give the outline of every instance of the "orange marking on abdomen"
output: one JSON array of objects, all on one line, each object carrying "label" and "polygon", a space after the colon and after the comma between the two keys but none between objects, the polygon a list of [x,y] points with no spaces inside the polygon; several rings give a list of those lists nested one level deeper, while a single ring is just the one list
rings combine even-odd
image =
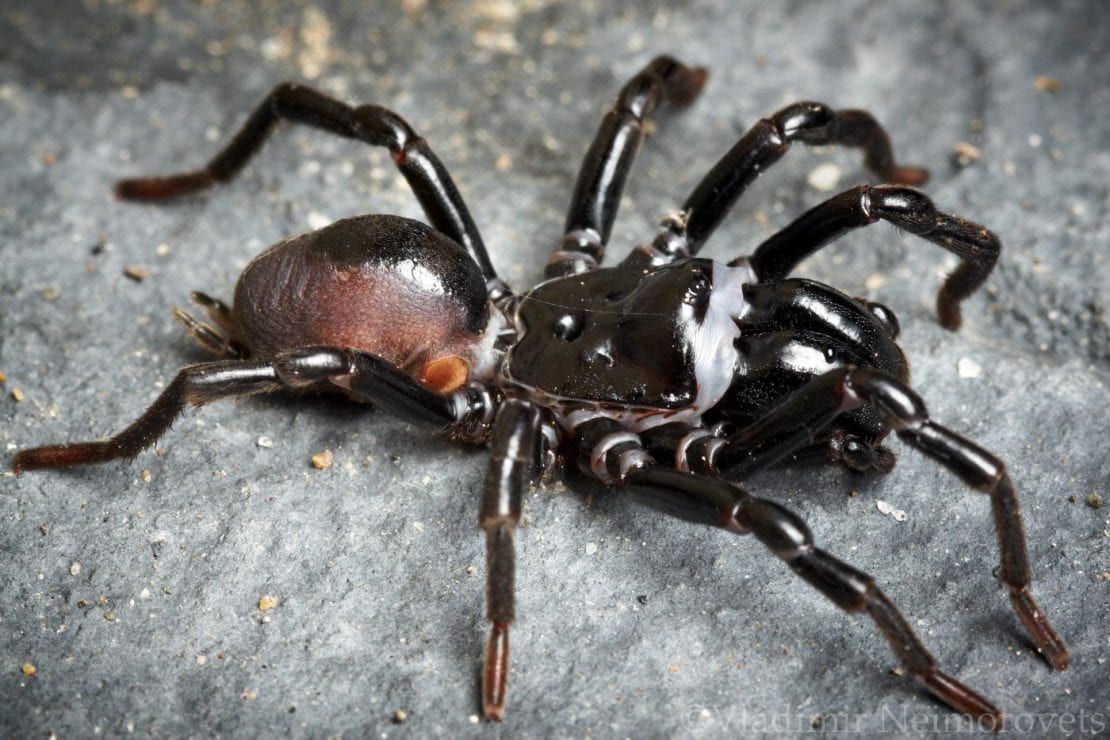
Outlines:
[{"label": "orange marking on abdomen", "polygon": [[444,393],[450,393],[460,388],[467,382],[470,372],[469,364],[463,358],[456,355],[451,355],[433,360],[424,365],[421,371],[419,379],[422,384],[431,389]]}]

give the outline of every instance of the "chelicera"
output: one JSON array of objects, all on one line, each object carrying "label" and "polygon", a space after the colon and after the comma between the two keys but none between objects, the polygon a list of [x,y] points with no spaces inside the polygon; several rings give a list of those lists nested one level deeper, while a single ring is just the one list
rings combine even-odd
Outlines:
[{"label": "chelicera", "polygon": [[[891,309],[789,274],[801,260],[849,231],[882,220],[944,248],[961,260],[937,296],[939,319],[948,330],[959,328],[961,303],[985,281],[999,255],[1000,242],[986,227],[939,211],[915,186],[926,181],[924,169],[896,165],[886,132],[869,113],[796,102],[753,126],[717,163],[655,237],[615,266],[601,267],[623,188],[650,114],[663,102],[682,107],[699,95],[706,72],[660,56],[629,80],[606,115],[581,167],[560,245],[547,263],[545,281],[525,293],[513,292],[497,275],[472,217],[442,162],[402,118],[381,106],[351,107],[306,87],[286,83],[271,93],[224,150],[199,172],[120,181],[116,192],[123,199],[155,201],[191,193],[231,179],[259,149],[274,125],[291,120],[387,149],[423,207],[430,225],[391,215],[361,215],[279,243],[255,258],[239,278],[232,306],[194,292],[209,320],[174,311],[198,342],[221,359],[186,367],[137,421],[110,440],[41,446],[16,454],[15,472],[130,459],[157,440],[185,408],[230,396],[280,390],[331,390],[491,449],[478,520],[487,540],[487,617],[491,624],[481,690],[486,718],[503,718],[509,667],[509,630],[514,618],[514,529],[520,521],[522,492],[533,480],[560,467],[574,484],[618,491],[674,517],[754,536],[843,610],[868,614],[909,673],[948,706],[999,727],[1001,710],[944,671],[872,577],[816,547],[806,524],[784,507],[749,493],[736,482],[789,458],[812,455],[857,471],[889,472],[895,458],[881,443],[891,432],[990,498],[1001,555],[1000,575],[1017,616],[1053,669],[1065,669],[1069,651],[1030,593],[1030,571],[1015,488],[999,458],[929,418],[925,405],[907,384],[909,366],[897,342],[899,325]],[[867,168],[889,184],[855,187],[813,208],[745,256],[724,264],[696,256],[748,185],[796,143],[861,147]]]}]

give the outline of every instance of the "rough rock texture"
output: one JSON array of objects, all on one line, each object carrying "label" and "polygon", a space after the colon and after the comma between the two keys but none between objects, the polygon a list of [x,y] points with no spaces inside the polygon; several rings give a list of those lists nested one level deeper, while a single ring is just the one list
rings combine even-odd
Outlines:
[{"label": "rough rock texture", "polygon": [[[160,208],[116,202],[112,179],[199,166],[279,80],[305,80],[348,101],[372,101],[401,111],[432,143],[463,189],[503,275],[520,289],[534,283],[557,238],[579,160],[619,85],[657,52],[670,51],[713,71],[701,101],[681,115],[661,115],[637,163],[614,235],[614,255],[654,235],[654,225],[754,120],[797,98],[870,109],[889,127],[902,160],[932,168],[927,190],[941,206],[995,228],[1006,249],[986,288],[967,303],[964,329],[953,335],[937,326],[932,307],[940,275],[955,263],[941,250],[880,225],[854,234],[806,263],[804,274],[887,303],[899,313],[917,386],[935,416],[1007,459],[1021,491],[1037,595],[1073,648],[1072,668],[1057,675],[1033,654],[992,571],[998,559],[987,501],[898,443],[899,469],[882,480],[858,480],[838,470],[795,469],[763,475],[748,484],[804,516],[822,545],[876,576],[948,670],[999,702],[1015,735],[1089,734],[1110,724],[1108,510],[1087,504],[1088,493],[1109,496],[1110,332],[1107,322],[1110,154],[1110,21],[1103,3],[801,3],[649,2],[621,11],[608,4],[312,1],[308,3],[87,2],[60,6],[17,0],[0,9],[0,391],[0,437],[6,449],[107,435],[133,419],[183,365],[205,358],[168,314],[194,288],[226,297],[250,256],[282,236],[367,210],[420,216],[386,154],[303,129],[283,131],[234,184]],[[519,585],[509,712],[503,729],[478,723],[477,673],[483,638],[483,544],[474,524],[484,457],[381,414],[334,400],[264,398],[218,403],[187,415],[159,445],[132,463],[0,479],[0,735],[18,737],[113,735],[484,735],[715,736],[763,729],[782,734],[969,729],[893,669],[897,662],[868,619],[843,615],[754,542],[660,518],[618,496],[585,498],[558,486],[529,494],[519,545]],[[752,188],[711,244],[710,255],[728,259],[826,196],[819,166],[846,187],[864,179],[857,153],[797,148]],[[906,512],[905,522],[879,512],[878,500]],[[334,464],[317,470],[310,458],[327,448]]]}]

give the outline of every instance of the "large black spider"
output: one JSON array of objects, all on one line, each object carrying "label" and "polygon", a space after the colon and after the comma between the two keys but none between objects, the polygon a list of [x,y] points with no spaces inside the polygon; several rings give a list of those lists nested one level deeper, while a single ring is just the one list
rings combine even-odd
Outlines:
[{"label": "large black spider", "polygon": [[[890,309],[788,274],[802,259],[854,228],[884,220],[953,252],[961,261],[937,296],[940,321],[949,330],[960,325],[959,304],[983,283],[998,258],[1001,243],[983,226],[937,211],[928,197],[909,186],[925,182],[925,170],[895,165],[888,136],[869,113],[798,102],[755,124],[704,178],[651,244],[638,247],[616,267],[600,267],[624,185],[648,117],[662,101],[684,106],[698,95],[707,74],[663,55],[627,82],[603,122],[581,168],[561,245],[547,263],[545,282],[519,295],[497,277],[470,213],[441,161],[401,117],[379,106],[352,107],[294,83],[277,86],[224,150],[199,172],[120,181],[115,192],[129,200],[162,200],[207,188],[238,173],[281,119],[303,123],[386,148],[416,194],[432,226],[391,215],[358,216],[278,243],[254,259],[238,280],[233,307],[198,292],[192,295],[213,323],[174,311],[199,343],[223,359],[184,368],[141,418],[109,440],[44,446],[20,451],[11,464],[16,472],[128,459],[155,442],[185,408],[229,396],[278,390],[336,390],[460,438],[488,444],[492,449],[478,520],[487,537],[487,616],[492,625],[482,677],[485,717],[502,719],[508,678],[509,628],[514,619],[514,528],[520,520],[522,489],[561,462],[574,483],[628,491],[633,499],[685,520],[754,535],[798,574],[846,611],[868,613],[907,670],[950,707],[999,728],[1001,710],[940,669],[910,626],[871,577],[816,547],[806,525],[788,510],[733,483],[788,458],[809,454],[860,471],[889,472],[895,458],[881,443],[891,431],[990,497],[1011,606],[1053,668],[1065,669],[1069,651],[1034,600],[1016,491],[1000,459],[930,419],[922,400],[907,386],[908,364],[896,341],[899,325]],[[723,264],[695,256],[748,185],[796,142],[861,147],[869,170],[895,185],[857,186],[815,207],[744,256]]]}]

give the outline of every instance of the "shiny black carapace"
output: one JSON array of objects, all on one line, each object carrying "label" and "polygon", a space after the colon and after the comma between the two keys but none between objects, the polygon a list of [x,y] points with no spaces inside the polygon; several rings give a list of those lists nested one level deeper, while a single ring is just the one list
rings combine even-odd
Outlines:
[{"label": "shiny black carapace", "polygon": [[[389,215],[358,216],[279,243],[255,258],[240,276],[232,306],[195,292],[208,322],[175,308],[175,315],[218,360],[185,368],[137,422],[109,440],[44,446],[19,452],[12,463],[16,472],[129,459],[156,441],[186,407],[229,396],[285,389],[339,390],[391,413],[492,448],[479,516],[488,544],[488,639],[482,695],[486,718],[503,718],[509,665],[509,628],[514,619],[514,529],[520,521],[522,489],[558,464],[579,484],[626,490],[632,498],[681,519],[754,535],[801,577],[846,611],[870,615],[907,671],[947,705],[998,728],[1001,710],[941,669],[907,622],[871,577],[816,547],[807,527],[795,514],[732,483],[788,458],[813,455],[858,471],[889,472],[895,457],[880,443],[891,432],[991,498],[1004,581],[1014,610],[1047,661],[1062,671],[1069,652],[1030,593],[1030,571],[1016,492],[1001,460],[929,418],[924,403],[906,384],[909,374],[894,314],[886,307],[789,274],[802,259],[851,230],[883,219],[954,253],[961,261],[940,290],[936,307],[946,329],[960,326],[959,304],[985,281],[1000,254],[998,238],[979,224],[938,212],[929,198],[911,187],[927,180],[925,170],[895,165],[888,136],[869,113],[806,102],[793,104],[754,125],[702,180],[680,209],[666,216],[661,234],[613,267],[600,267],[623,189],[648,118],[661,101],[685,106],[699,94],[707,72],[660,56],[629,81],[604,119],[580,170],[561,243],[547,264],[546,281],[524,293],[513,292],[496,274],[471,215],[442,162],[401,117],[379,106],[351,107],[298,84],[279,85],[206,169],[178,175],[124,180],[115,189],[124,200],[163,200],[230,180],[258,150],[278,121],[295,121],[387,149],[419,200],[431,225]],[[856,187],[819,205],[742,257],[725,264],[696,256],[747,186],[796,143],[860,147],[868,169],[889,184]]]}]

